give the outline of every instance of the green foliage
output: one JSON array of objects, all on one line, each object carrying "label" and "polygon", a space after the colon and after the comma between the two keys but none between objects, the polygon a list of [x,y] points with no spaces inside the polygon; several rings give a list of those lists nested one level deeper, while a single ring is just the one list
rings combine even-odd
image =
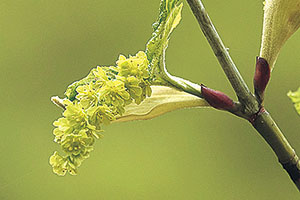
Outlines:
[{"label": "green foliage", "polygon": [[150,96],[152,92],[150,86],[154,82],[154,78],[158,81],[160,72],[158,64],[164,52],[167,47],[170,34],[180,21],[181,17],[182,4],[177,0],[161,0],[160,13],[157,21],[153,26],[154,32],[147,45],[146,53],[142,51],[138,52],[135,56],[126,57],[121,54],[115,66],[103,67],[99,66],[91,70],[89,74],[84,78],[71,84],[67,89],[65,93],[66,97],[61,106],[65,108],[64,115],[52,124],[56,127],[53,132],[55,136],[54,141],[61,145],[62,149],[65,153],[64,157],[55,152],[50,158],[50,164],[52,165],[54,173],[61,176],[65,175],[67,171],[73,175],[77,175],[77,168],[81,165],[82,161],[89,157],[90,152],[92,151],[95,140],[101,137],[102,129],[102,124],[108,124],[125,113],[125,107],[133,102],[139,105],[145,98]]},{"label": "green foliage", "polygon": [[288,95],[288,96],[292,101],[294,104],[294,106],[299,115],[300,115],[300,88],[298,88],[298,90],[294,92],[290,91],[289,91],[287,95]]}]

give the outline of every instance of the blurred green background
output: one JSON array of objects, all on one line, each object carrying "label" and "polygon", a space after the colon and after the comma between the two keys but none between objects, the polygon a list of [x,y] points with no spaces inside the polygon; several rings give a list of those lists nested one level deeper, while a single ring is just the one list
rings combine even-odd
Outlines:
[{"label": "blurred green background", "polygon": [[[50,97],[54,95],[62,96],[68,84],[85,76],[91,68],[97,65],[112,65],[121,53],[127,55],[145,49],[145,45],[151,34],[151,26],[158,14],[159,0],[129,0],[125,1],[93,0],[38,0],[0,0],[0,80],[1,102],[0,181],[0,200],[66,199],[107,200],[196,200],[201,199],[240,200],[299,199],[297,190],[277,161],[269,147],[247,122],[225,112],[220,112],[210,109],[190,109],[173,112],[149,121],[133,122],[115,124],[105,127],[105,137],[97,143],[94,152],[82,165],[77,176],[59,177],[52,173],[48,160],[53,151],[60,150],[58,145],[53,142],[52,122],[61,115],[61,110],[50,102]],[[243,1],[237,0],[205,0],[204,4],[247,83],[251,84],[254,71],[255,59],[259,52],[262,21],[262,0]],[[186,2],[184,1],[183,20],[172,36],[167,54],[167,64],[171,73],[225,92],[234,98],[232,90],[217,62]],[[273,72],[271,82],[267,89],[266,106],[284,132],[295,149],[300,153],[300,120],[286,94],[290,89],[295,90],[300,86],[299,74],[300,70],[300,32],[291,38],[283,49]]]}]

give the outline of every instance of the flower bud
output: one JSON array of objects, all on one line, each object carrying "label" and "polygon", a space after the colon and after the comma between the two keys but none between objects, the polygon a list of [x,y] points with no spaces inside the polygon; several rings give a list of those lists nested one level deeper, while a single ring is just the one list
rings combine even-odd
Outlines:
[{"label": "flower bud", "polygon": [[257,58],[256,63],[256,67],[254,79],[254,87],[256,96],[259,98],[260,102],[262,102],[265,89],[269,81],[270,77],[270,68],[268,63],[264,58],[258,57]]},{"label": "flower bud", "polygon": [[260,57],[265,58],[269,64],[271,69],[273,69],[274,65],[279,54],[281,48],[285,43],[290,36],[299,28],[300,24],[300,0],[266,0],[264,10],[264,17],[262,38],[260,54]]},{"label": "flower bud", "polygon": [[224,110],[229,110],[227,111],[233,110],[235,105],[234,104],[233,100],[231,99],[225,94],[219,91],[214,90],[206,87],[203,85],[201,85],[201,94],[202,94],[204,99],[213,107],[217,109]]}]

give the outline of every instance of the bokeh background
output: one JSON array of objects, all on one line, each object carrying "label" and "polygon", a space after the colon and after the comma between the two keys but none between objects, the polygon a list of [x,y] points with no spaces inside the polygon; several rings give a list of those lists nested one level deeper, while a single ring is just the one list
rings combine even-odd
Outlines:
[{"label": "bokeh background", "polygon": [[[149,121],[132,122],[116,124],[105,127],[105,138],[98,142],[94,151],[81,167],[77,176],[59,177],[52,173],[48,160],[53,151],[60,150],[58,145],[53,142],[52,122],[61,116],[61,110],[50,102],[50,96],[56,95],[62,96],[68,84],[85,76],[91,68],[97,65],[112,65],[121,53],[127,55],[145,49],[145,45],[151,34],[151,26],[158,14],[159,0],[128,0],[124,1],[94,0],[13,0],[0,0],[0,123],[1,127],[0,144],[0,200],[66,199],[107,200],[199,200],[207,199],[222,200],[266,200],[299,199],[297,190],[277,161],[269,147],[247,122],[225,112],[221,112],[210,109],[191,109],[176,111]],[[259,52],[262,21],[262,0],[243,1],[237,0],[205,0],[204,4],[247,83],[251,85],[254,71],[255,59]],[[232,90],[217,62],[186,2],[184,1],[183,20],[172,36],[167,54],[167,64],[171,73],[225,92],[234,98]],[[271,82],[267,89],[266,106],[284,132],[295,149],[300,153],[300,120],[286,94],[290,90],[296,90],[300,84],[300,32],[291,38],[283,49],[273,72]]]}]

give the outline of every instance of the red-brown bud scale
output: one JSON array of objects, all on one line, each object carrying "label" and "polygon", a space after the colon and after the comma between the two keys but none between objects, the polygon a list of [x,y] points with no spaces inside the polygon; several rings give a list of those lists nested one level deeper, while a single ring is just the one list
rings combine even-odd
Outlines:
[{"label": "red-brown bud scale", "polygon": [[217,109],[224,110],[231,110],[233,109],[235,105],[232,99],[231,99],[225,94],[219,91],[214,90],[206,87],[203,85],[201,85],[201,90],[203,98],[213,107]]},{"label": "red-brown bud scale", "polygon": [[258,97],[261,102],[263,101],[263,97],[265,89],[269,81],[270,77],[270,67],[268,63],[264,58],[258,57],[257,56],[256,63],[256,68],[254,78],[254,85],[255,93]]}]

